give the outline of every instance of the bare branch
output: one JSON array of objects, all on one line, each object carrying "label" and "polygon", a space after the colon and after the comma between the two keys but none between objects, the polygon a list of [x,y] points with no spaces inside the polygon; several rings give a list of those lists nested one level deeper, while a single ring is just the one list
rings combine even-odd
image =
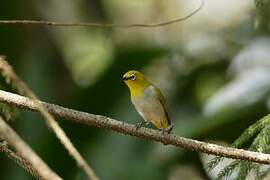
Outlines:
[{"label": "bare branch", "polygon": [[93,22],[85,23],[70,23],[56,22],[37,20],[0,20],[0,25],[28,25],[47,26],[56,26],[75,27],[79,27],[77,26],[84,27],[104,27],[123,28],[151,28],[167,26],[173,24],[186,20],[194,15],[202,9],[205,0],[201,0],[200,6],[189,14],[183,17],[178,18],[163,22],[156,23],[150,24],[142,24],[138,23],[134,24],[125,24],[105,23],[98,23]]},{"label": "bare branch", "polygon": [[37,179],[42,179],[42,178],[38,173],[34,167],[26,160],[21,157],[10,149],[9,149],[8,145],[4,143],[0,143],[0,152],[4,153],[6,156],[7,157],[13,160],[20,166],[23,168],[34,177]]},{"label": "bare branch", "polygon": [[42,104],[40,104],[37,97],[28,87],[15,73],[12,68],[4,58],[4,57],[0,56],[0,70],[5,79],[11,83],[16,88],[17,88],[20,93],[29,97],[32,99],[34,104],[36,105],[37,109],[44,118],[48,126],[52,129],[56,136],[64,146],[72,157],[74,158],[77,163],[78,166],[85,172],[89,179],[96,180],[98,180],[98,178],[92,169],[73,145],[63,130],[54,118],[47,110],[48,109],[44,108]]},{"label": "bare branch", "polygon": [[35,168],[40,176],[44,179],[51,180],[59,180],[63,179],[61,178],[47,166],[39,156],[23,141],[9,125],[5,122],[1,116],[0,117],[0,133],[7,142],[9,144],[16,149],[16,150],[20,156],[28,161],[31,165],[31,166]]},{"label": "bare branch", "polygon": [[[172,134],[163,134],[159,131],[143,127],[137,130],[134,125],[115,120],[108,117],[88,113],[66,108],[61,106],[39,101],[52,114],[63,119],[69,120],[73,122],[95,127],[100,128],[111,130],[124,134],[138,137],[155,141],[160,142],[166,145],[172,145],[177,147],[181,147],[190,150],[200,152],[236,159],[241,159],[261,163],[266,164],[270,164],[270,155],[262,153],[239,149],[227,147],[222,146],[199,141],[177,136],[178,135]],[[28,98],[18,95],[0,90],[0,102],[7,103],[22,108],[34,111],[37,111],[37,106],[34,101]]]}]

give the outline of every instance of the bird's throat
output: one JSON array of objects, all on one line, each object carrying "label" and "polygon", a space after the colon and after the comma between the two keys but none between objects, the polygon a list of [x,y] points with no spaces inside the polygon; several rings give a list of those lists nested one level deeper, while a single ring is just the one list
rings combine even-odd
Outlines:
[{"label": "bird's throat", "polygon": [[131,96],[134,97],[140,96],[142,93],[143,95],[143,93],[148,86],[149,88],[149,83],[137,84],[133,83],[135,84],[130,84],[128,85],[130,90]]}]

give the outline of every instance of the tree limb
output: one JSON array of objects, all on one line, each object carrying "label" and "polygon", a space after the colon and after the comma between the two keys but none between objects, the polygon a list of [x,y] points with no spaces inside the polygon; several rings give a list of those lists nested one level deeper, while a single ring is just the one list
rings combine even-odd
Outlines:
[{"label": "tree limb", "polygon": [[201,0],[200,6],[196,9],[187,15],[183,17],[178,18],[162,22],[150,24],[139,24],[141,23],[135,24],[125,24],[105,23],[98,23],[93,22],[85,23],[70,23],[56,22],[37,20],[0,20],[0,25],[31,25],[50,26],[56,26],[75,27],[104,27],[123,28],[134,28],[138,27],[143,28],[152,28],[165,26],[173,24],[178,23],[187,19],[191,17],[201,10],[204,4],[204,1],[206,0]]},{"label": "tree limb", "polygon": [[36,105],[37,109],[44,118],[46,123],[47,123],[48,127],[52,129],[56,136],[67,150],[70,155],[74,158],[77,163],[78,166],[85,172],[88,177],[88,179],[97,180],[98,180],[98,178],[95,173],[94,171],[87,163],[78,151],[74,146],[68,137],[55,119],[39,101],[37,97],[28,87],[16,74],[13,70],[12,66],[10,66],[3,56],[0,56],[0,70],[2,74],[6,81],[12,85],[22,94],[27,96],[31,98],[34,104]]},{"label": "tree limb", "polygon": [[16,153],[11,150],[6,143],[0,143],[0,152],[4,153],[6,156],[7,157],[13,160],[20,166],[23,168],[34,177],[37,179],[42,179],[42,178],[36,170],[28,161],[21,157]]},{"label": "tree limb", "polygon": [[[225,157],[229,158],[246,160],[266,164],[270,164],[270,154],[267,154],[240,149],[232,148],[208,143],[177,136],[178,135],[173,134],[163,134],[159,131],[143,127],[137,130],[134,125],[115,120],[108,117],[88,113],[66,108],[61,106],[44,102],[40,102],[51,114],[64,119],[69,120],[73,122],[95,127],[100,128],[111,130],[124,134],[138,137],[155,141],[160,142],[166,145],[172,145],[178,147],[184,148],[189,150],[211,154]],[[33,100],[29,98],[18,95],[8,92],[0,90],[0,102],[7,103],[22,108],[34,111],[37,111],[37,107]]]},{"label": "tree limb", "polygon": [[7,142],[10,145],[15,148],[19,155],[28,161],[31,165],[31,166],[35,168],[38,173],[42,178],[42,179],[51,180],[59,180],[63,179],[61,178],[46,165],[43,161],[17,134],[3,119],[0,115],[0,133]]}]

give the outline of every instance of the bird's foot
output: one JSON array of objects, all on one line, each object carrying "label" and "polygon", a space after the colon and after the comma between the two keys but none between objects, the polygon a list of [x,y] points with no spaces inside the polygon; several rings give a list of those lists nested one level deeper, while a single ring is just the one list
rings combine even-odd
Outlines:
[{"label": "bird's foot", "polygon": [[173,129],[174,125],[175,124],[172,124],[166,128],[160,129],[162,130],[162,134],[166,134],[164,133],[170,134]]},{"label": "bird's foot", "polygon": [[143,122],[136,123],[135,126],[136,130],[137,130],[141,127],[150,123],[146,121],[141,121]]}]

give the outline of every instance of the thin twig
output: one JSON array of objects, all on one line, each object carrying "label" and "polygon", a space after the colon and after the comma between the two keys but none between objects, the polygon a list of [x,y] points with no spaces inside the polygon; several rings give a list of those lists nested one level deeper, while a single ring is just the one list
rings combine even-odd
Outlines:
[{"label": "thin twig", "polygon": [[102,23],[96,22],[98,23],[92,22],[80,23],[72,23],[54,22],[50,21],[34,20],[0,20],[0,25],[36,25],[41,26],[39,25],[46,26],[55,26],[76,27],[80,26],[81,27],[104,27],[123,28],[134,28],[138,27],[143,28],[152,28],[165,26],[181,22],[182,21],[186,20],[194,15],[202,9],[205,0],[201,0],[200,6],[196,9],[187,15],[183,17],[178,18],[163,22],[156,23],[150,24],[143,24],[139,23],[133,24],[124,24],[106,23]]},{"label": "thin twig", "polygon": [[38,173],[34,167],[26,160],[18,155],[18,154],[14,152],[10,149],[9,148],[7,144],[1,143],[0,144],[0,152],[4,153],[6,156],[7,157],[13,160],[20,166],[23,168],[34,177],[37,179],[42,179],[42,178]]},{"label": "thin twig", "polygon": [[87,163],[81,155],[74,146],[58,123],[50,113],[44,108],[42,104],[40,104],[37,97],[28,87],[15,73],[12,68],[4,58],[4,57],[0,56],[0,70],[7,81],[11,81],[9,82],[22,94],[31,98],[36,105],[37,109],[44,118],[48,126],[52,129],[56,136],[64,146],[72,157],[74,158],[77,163],[78,166],[85,172],[89,179],[96,180],[98,180],[98,178],[93,170]]},{"label": "thin twig", "polygon": [[41,158],[29,147],[3,119],[0,115],[0,133],[7,142],[10,145],[15,148],[19,155],[23,158],[27,160],[31,165],[31,166],[35,168],[40,176],[44,179],[49,180],[59,180],[63,179],[59,177],[56,173],[51,170],[47,164],[45,164]]},{"label": "thin twig", "polygon": [[[88,113],[66,108],[61,106],[40,101],[41,104],[52,114],[57,117],[77,123],[104,129],[112,130],[123,134],[160,142],[166,145],[172,145],[176,147],[181,147],[190,150],[200,152],[236,159],[241,159],[261,163],[266,164],[270,164],[270,154],[255,152],[242,149],[231,148],[218,145],[190,139],[178,136],[174,134],[163,134],[159,131],[143,127],[139,129],[135,129],[134,125],[115,120],[108,117]],[[37,111],[37,106],[33,100],[29,98],[18,95],[8,92],[0,90],[0,102],[10,104],[22,108],[34,111]]]}]

